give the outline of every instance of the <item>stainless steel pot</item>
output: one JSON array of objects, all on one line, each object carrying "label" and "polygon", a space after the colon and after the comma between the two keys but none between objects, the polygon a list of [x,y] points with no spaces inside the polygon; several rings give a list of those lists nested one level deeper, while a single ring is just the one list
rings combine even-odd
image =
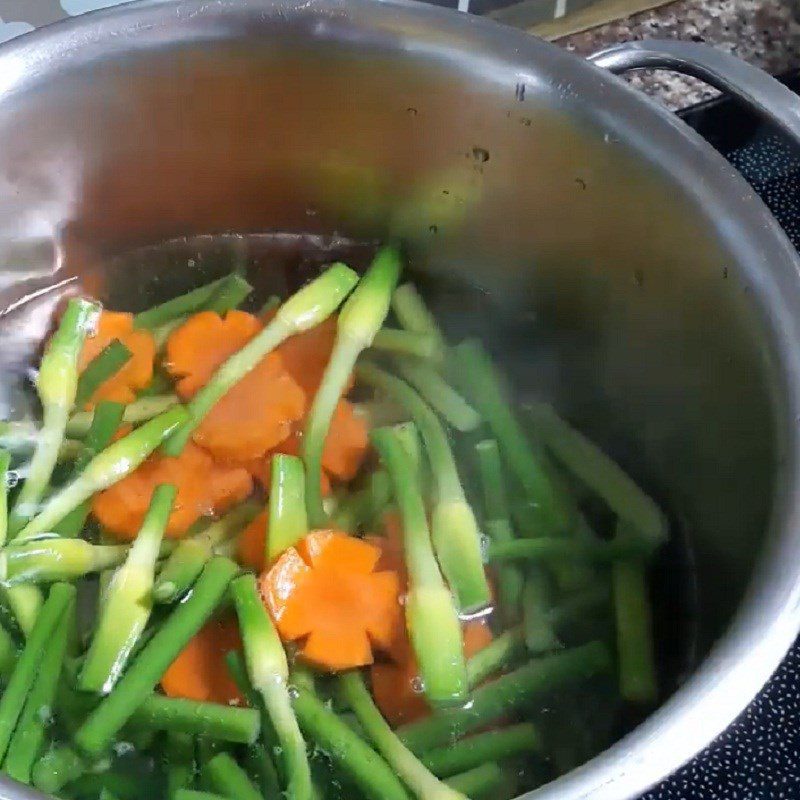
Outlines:
[{"label": "stainless steel pot", "polygon": [[[371,239],[400,232],[453,327],[491,337],[501,347],[524,340],[526,347],[508,363],[519,385],[546,392],[661,497],[691,544],[698,599],[692,664],[662,708],[621,742],[587,765],[534,794],[538,798],[628,799],[666,775],[702,748],[743,709],[782,657],[800,627],[800,260],[760,201],[732,168],[678,120],[597,67],[529,36],[476,18],[394,0],[153,0],[94,14],[45,29],[0,48],[0,288],[4,412],[11,410],[58,296],[80,280],[115,304],[136,304],[145,281],[181,279],[181,274],[141,259],[106,267],[108,255],[175,236],[232,231],[293,231]],[[650,65],[677,66],[735,90],[793,134],[800,135],[797,102],[762,75],[695,47],[673,43],[607,53],[598,61],[617,69]],[[15,800],[36,794],[2,780],[0,793]]]}]

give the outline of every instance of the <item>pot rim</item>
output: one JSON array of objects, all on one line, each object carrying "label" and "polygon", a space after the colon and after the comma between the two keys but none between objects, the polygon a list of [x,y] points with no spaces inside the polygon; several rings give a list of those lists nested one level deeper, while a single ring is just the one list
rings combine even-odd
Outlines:
[{"label": "pot rim", "polygon": [[[526,800],[578,799],[619,800],[635,797],[691,759],[743,711],[778,665],[800,630],[800,431],[794,420],[800,420],[800,257],[754,191],[712,147],[670,112],[613,76],[554,45],[490,20],[408,0],[140,0],[55,23],[0,45],[0,102],[42,79],[48,71],[81,64],[114,53],[220,38],[238,38],[233,19],[281,17],[285,21],[325,21],[312,34],[322,40],[353,24],[382,41],[401,41],[408,52],[447,58],[465,70],[475,70],[500,80],[538,80],[536,68],[545,63],[555,72],[569,76],[572,95],[583,103],[595,101],[594,120],[611,132],[620,132],[652,165],[668,157],[671,177],[697,206],[716,210],[709,223],[721,239],[736,246],[749,296],[767,333],[770,361],[782,396],[776,411],[780,453],[768,541],[745,598],[730,627],[705,660],[669,700],[636,729],[588,763],[549,784],[522,796]],[[45,797],[2,776],[0,787],[16,799]]]}]

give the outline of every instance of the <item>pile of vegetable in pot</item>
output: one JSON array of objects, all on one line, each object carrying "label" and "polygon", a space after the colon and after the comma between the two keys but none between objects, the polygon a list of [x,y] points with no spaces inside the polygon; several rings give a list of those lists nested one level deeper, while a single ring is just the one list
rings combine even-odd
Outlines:
[{"label": "pile of vegetable in pot", "polygon": [[[398,285],[403,264],[396,248],[381,248],[363,277],[341,262],[330,265],[292,296],[258,305],[244,276],[235,273],[135,315],[107,310],[88,299],[69,299],[43,351],[36,382],[42,423],[4,422],[0,434],[2,547],[0,551],[0,761],[7,776],[64,798],[272,799],[446,800],[513,797],[580,763],[608,744],[620,709],[658,700],[646,571],[668,532],[663,513],[614,462],[545,404],[517,405],[487,351],[475,340],[451,346],[413,284]],[[600,509],[608,529],[601,531],[588,508]]]}]

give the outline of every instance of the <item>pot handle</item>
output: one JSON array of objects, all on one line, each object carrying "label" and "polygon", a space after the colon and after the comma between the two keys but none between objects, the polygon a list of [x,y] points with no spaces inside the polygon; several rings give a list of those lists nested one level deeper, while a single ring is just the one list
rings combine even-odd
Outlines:
[{"label": "pot handle", "polygon": [[698,78],[721,91],[733,96],[783,132],[800,146],[800,98],[770,75],[736,57],[708,45],[676,40],[645,40],[614,46],[589,56],[591,62],[616,74],[647,68],[666,69]]}]

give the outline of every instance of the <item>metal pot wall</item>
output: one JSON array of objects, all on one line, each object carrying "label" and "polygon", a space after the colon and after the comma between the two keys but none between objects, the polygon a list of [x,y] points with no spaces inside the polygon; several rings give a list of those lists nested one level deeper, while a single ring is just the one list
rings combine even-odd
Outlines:
[{"label": "metal pot wall", "polygon": [[[108,258],[136,246],[197,233],[284,231],[370,240],[400,233],[451,329],[487,336],[508,359],[518,387],[548,394],[664,501],[692,555],[697,600],[688,644],[677,649],[671,697],[647,721],[596,760],[533,794],[538,798],[632,798],[696,753],[743,709],[782,657],[800,627],[800,437],[800,260],[755,194],[712,149],[674,117],[603,70],[541,41],[484,20],[411,3],[361,0],[153,0],[90,15],[38,31],[0,48],[0,354],[3,413],[15,413],[27,372],[59,295],[80,281],[115,305],[134,306],[154,278],[181,280],[175,266]],[[666,46],[606,54],[600,62],[617,69],[669,62],[741,92],[790,132],[800,133],[798,107],[766,78],[695,48],[681,51]],[[13,800],[37,794],[4,780],[0,794]],[[682,622],[667,619],[660,627],[662,641]]]}]

